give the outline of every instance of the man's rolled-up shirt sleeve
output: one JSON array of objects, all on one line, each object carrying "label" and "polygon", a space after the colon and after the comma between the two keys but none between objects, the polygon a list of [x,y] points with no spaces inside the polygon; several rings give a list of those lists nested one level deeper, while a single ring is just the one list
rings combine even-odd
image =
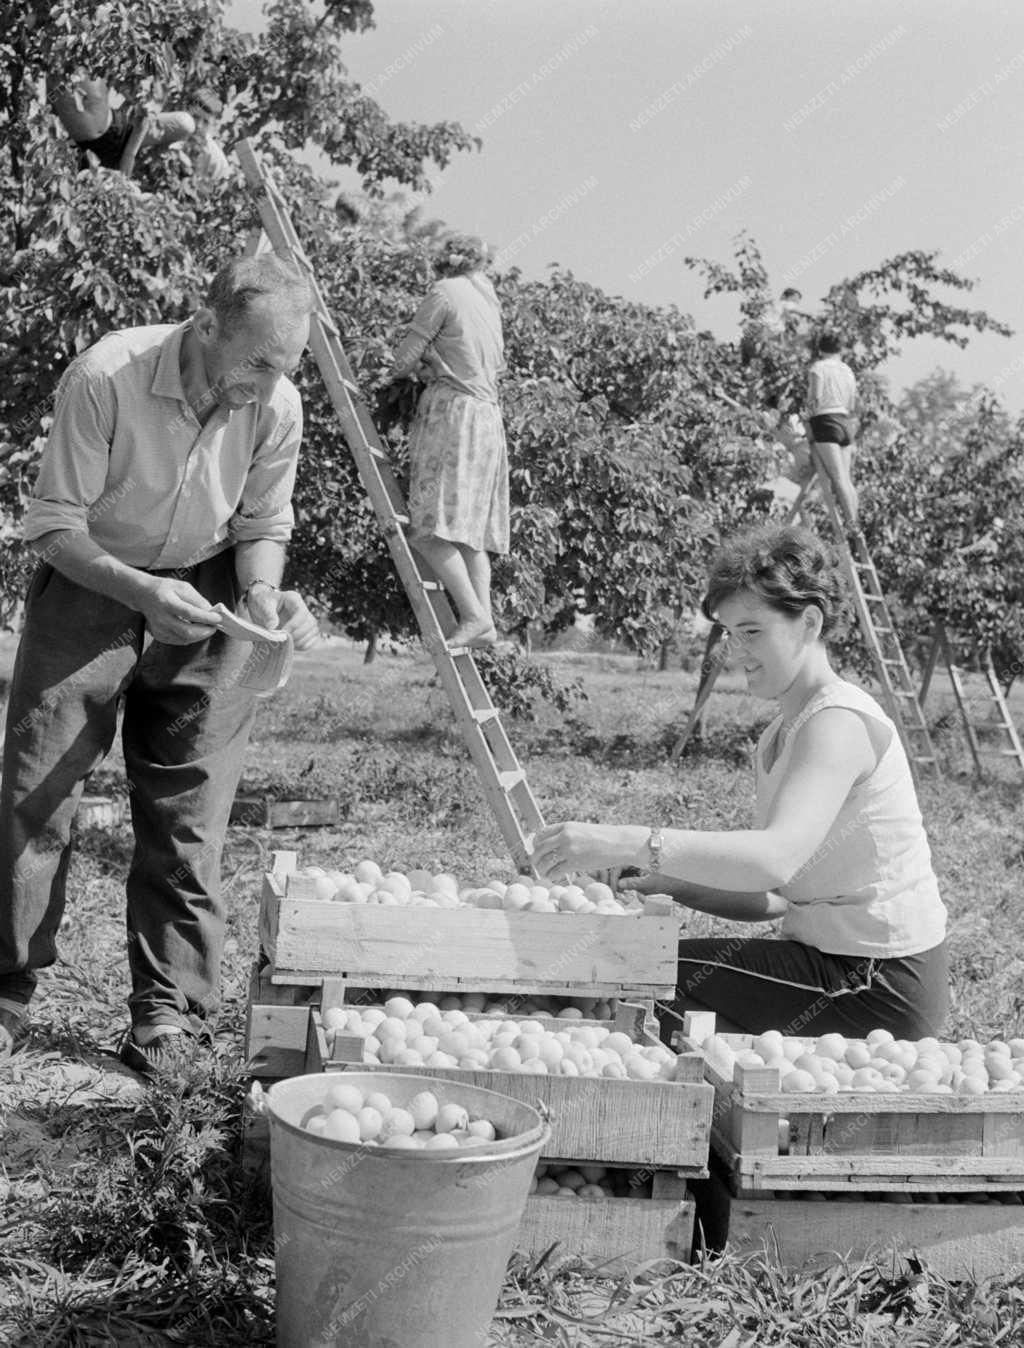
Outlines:
[{"label": "man's rolled-up shirt sleeve", "polygon": [[108,380],[82,360],[71,364],[62,378],[56,394],[53,423],[42,456],[38,475],[23,523],[23,538],[29,543],[57,529],[89,533],[89,510],[102,497],[107,479],[114,420],[114,396]]},{"label": "man's rolled-up shirt sleeve", "polygon": [[276,429],[264,447],[258,449],[248,472],[240,501],[229,525],[230,538],[237,543],[263,539],[284,543],[290,539],[294,525],[294,513],[291,503],[303,430],[301,406],[297,404],[283,426]]}]

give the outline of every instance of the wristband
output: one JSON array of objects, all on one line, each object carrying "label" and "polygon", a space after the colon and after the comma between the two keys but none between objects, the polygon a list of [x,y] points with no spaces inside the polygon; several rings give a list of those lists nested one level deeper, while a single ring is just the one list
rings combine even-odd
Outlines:
[{"label": "wristband", "polygon": [[247,607],[249,606],[249,601],[251,590],[258,585],[262,585],[276,592],[280,591],[278,586],[261,577],[255,577],[249,581],[243,593],[242,598]]},{"label": "wristband", "polygon": [[659,873],[661,866],[663,842],[661,828],[653,828],[650,832],[647,842],[650,858],[648,869],[649,873]]}]

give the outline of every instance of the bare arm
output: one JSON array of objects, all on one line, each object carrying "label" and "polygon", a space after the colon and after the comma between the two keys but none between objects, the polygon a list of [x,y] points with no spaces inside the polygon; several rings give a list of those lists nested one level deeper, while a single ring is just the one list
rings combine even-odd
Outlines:
[{"label": "bare arm", "polygon": [[[819,849],[855,782],[875,766],[877,757],[864,723],[856,713],[842,708],[827,708],[814,715],[797,733],[790,762],[763,828],[729,831],[664,830],[660,874],[704,888],[744,894],[764,892],[788,883]],[[649,863],[648,826],[610,826],[571,822],[546,827],[537,833],[533,862],[543,871],[556,873]]]},{"label": "bare arm", "polygon": [[726,891],[666,877],[659,873],[621,881],[619,888],[625,890],[634,890],[643,894],[665,894],[681,905],[710,915],[737,921],[761,922],[777,920],[785,914],[789,905],[781,895],[768,891],[743,893]]}]

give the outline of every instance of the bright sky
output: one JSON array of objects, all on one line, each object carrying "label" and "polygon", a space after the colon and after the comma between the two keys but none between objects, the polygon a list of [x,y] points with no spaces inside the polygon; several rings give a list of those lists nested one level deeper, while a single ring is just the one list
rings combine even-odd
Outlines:
[{"label": "bright sky", "polygon": [[[968,385],[985,381],[1017,412],[1024,410],[1024,141],[1024,6],[1016,0],[375,0],[376,29],[348,42],[348,70],[395,120],[455,120],[484,141],[482,151],[460,155],[435,180],[424,210],[456,228],[480,234],[532,278],[556,261],[611,293],[655,304],[675,304],[723,338],[736,334],[736,305],[727,296],[704,302],[699,276],[682,265],[687,254],[730,262],[732,236],[746,228],[760,245],[776,289],[795,284],[812,308],[832,283],[905,250],[940,250],[942,262],[979,282],[959,303],[984,309],[1016,330],[1014,337],[977,336],[966,351],[929,339],[917,340],[890,370],[894,392],[942,363]],[[233,0],[228,21],[253,30],[262,25],[258,0]]]}]

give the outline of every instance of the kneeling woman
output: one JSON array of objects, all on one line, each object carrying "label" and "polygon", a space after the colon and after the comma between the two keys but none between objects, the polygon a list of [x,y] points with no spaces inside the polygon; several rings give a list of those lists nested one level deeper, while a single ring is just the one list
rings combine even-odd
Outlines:
[{"label": "kneeling woman", "polygon": [[748,830],[722,831],[567,823],[547,826],[537,834],[534,863],[546,875],[637,865],[652,873],[627,885],[647,893],[666,893],[690,908],[737,921],[780,920],[780,938],[681,940],[675,1016],[690,1008],[715,1010],[724,1029],[816,1034],[834,1031],[857,1037],[879,1026],[907,1039],[940,1033],[948,1008],[946,922],[908,762],[896,727],[874,699],[831,669],[825,643],[841,619],[845,590],[830,553],[814,535],[801,528],[772,525],[746,532],[725,545],[715,557],[702,610],[723,625],[740,656],[752,693],[778,702],[779,713],[762,735],[756,750],[756,824]]}]

